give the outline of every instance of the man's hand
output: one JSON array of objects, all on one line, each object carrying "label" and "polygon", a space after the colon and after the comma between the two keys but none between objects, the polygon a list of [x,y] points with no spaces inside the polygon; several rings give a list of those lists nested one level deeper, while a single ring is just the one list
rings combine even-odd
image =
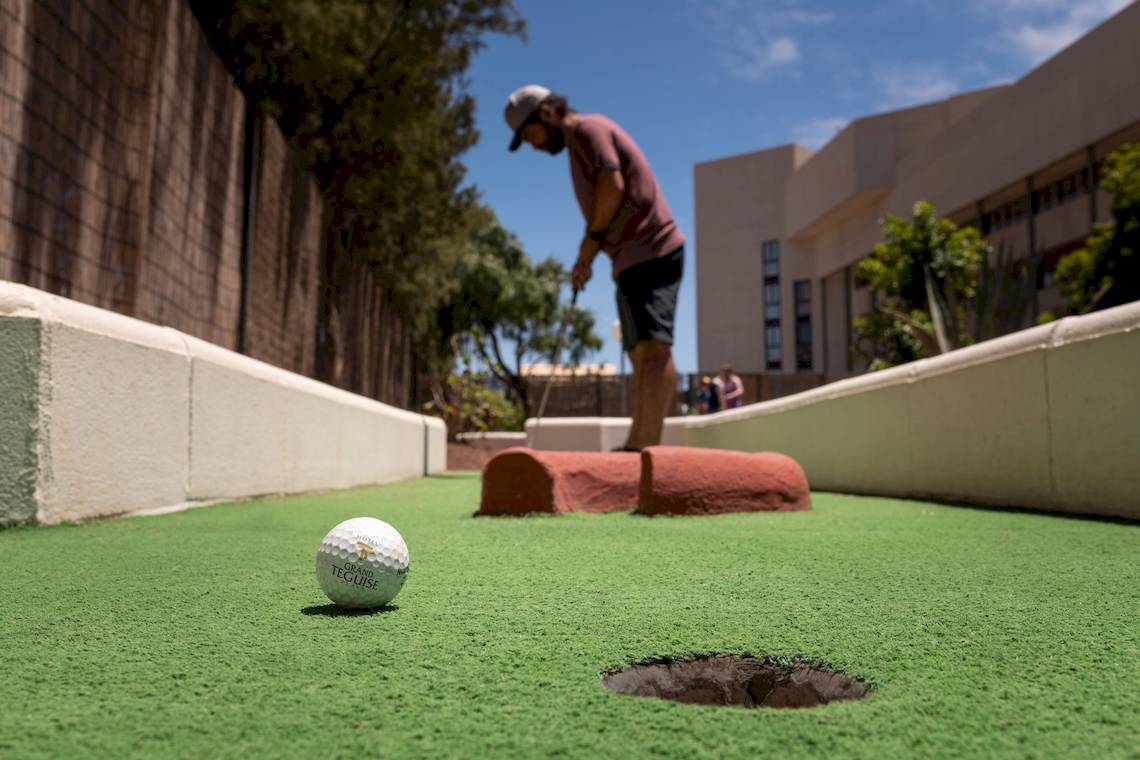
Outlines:
[{"label": "man's hand", "polygon": [[578,258],[571,272],[571,283],[574,289],[581,290],[592,277],[592,264],[599,250],[599,245],[587,237],[581,242]]}]

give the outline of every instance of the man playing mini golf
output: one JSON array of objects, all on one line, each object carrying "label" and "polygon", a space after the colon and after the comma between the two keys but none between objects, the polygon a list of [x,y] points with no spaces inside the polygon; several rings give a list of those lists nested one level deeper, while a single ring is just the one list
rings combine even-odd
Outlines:
[{"label": "man playing mini golf", "polygon": [[611,257],[624,350],[628,352],[633,363],[632,424],[624,450],[637,450],[660,443],[664,419],[675,403],[676,372],[671,353],[675,309],[683,266],[684,237],[672,215],[647,160],[631,137],[611,119],[599,114],[580,114],[570,108],[565,98],[537,85],[527,85],[510,94],[504,116],[514,135],[509,149],[514,152],[524,141],[555,156],[567,147],[574,191],[587,224],[570,280],[577,291],[591,279],[593,262],[601,250]]}]

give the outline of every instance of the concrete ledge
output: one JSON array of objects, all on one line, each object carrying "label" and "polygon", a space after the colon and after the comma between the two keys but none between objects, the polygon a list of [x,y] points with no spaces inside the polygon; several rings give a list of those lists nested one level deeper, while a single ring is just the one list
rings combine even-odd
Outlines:
[{"label": "concrete ledge", "polygon": [[[537,450],[558,451],[610,451],[625,444],[632,419],[627,418],[583,417],[579,418],[528,419],[524,425],[527,447]],[[684,444],[684,429],[691,417],[666,418],[662,444],[679,445]]]},{"label": "concrete ledge", "polygon": [[446,469],[446,431],[442,421],[394,408],[280,369],[174,331],[12,283],[0,282],[0,479],[0,523],[78,520],[258,495],[342,488],[421,476]]},{"label": "concrete ledge", "polygon": [[446,425],[441,419],[424,415],[422,419],[425,429],[424,449],[425,467],[425,473],[429,475],[443,473],[447,468],[447,430]]},{"label": "concrete ledge", "polygon": [[686,429],[686,444],[749,451],[778,450],[801,462],[814,489],[941,500],[1140,519],[1140,396],[1134,389],[1140,374],[1140,302],[1085,316],[1071,317],[922,361],[837,382],[793,396],[692,420]]},{"label": "concrete ledge", "polygon": [[491,432],[483,432],[461,433],[457,435],[457,441],[476,450],[495,452],[514,447],[526,447],[526,433],[519,431],[493,431]]}]

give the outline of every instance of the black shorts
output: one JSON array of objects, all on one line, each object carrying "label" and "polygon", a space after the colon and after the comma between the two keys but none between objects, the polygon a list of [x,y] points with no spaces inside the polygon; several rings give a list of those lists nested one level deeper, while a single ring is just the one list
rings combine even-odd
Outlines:
[{"label": "black shorts", "polygon": [[658,258],[635,265],[618,274],[616,299],[621,326],[623,348],[628,352],[640,341],[655,340],[671,345],[673,340],[674,321],[679,287],[682,275],[684,246]]}]

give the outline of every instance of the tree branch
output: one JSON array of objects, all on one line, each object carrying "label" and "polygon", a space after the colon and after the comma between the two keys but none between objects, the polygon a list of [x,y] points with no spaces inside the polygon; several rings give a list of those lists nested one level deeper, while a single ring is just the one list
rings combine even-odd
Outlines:
[{"label": "tree branch", "polygon": [[937,341],[928,328],[901,311],[885,305],[875,307],[884,314],[904,323],[911,327],[915,332],[917,338],[930,356],[939,355],[941,351]]},{"label": "tree branch", "polygon": [[502,356],[501,349],[496,333],[492,330],[488,332],[491,342],[491,344],[495,359],[506,374],[515,379],[518,377],[518,372],[521,371],[521,367],[514,371],[505,361]]},{"label": "tree branch", "polygon": [[493,375],[508,385],[513,387],[513,382],[511,377],[506,373],[504,368],[497,364],[487,352],[484,341],[479,333],[473,333],[473,337],[478,351],[481,357],[490,369]]},{"label": "tree branch", "polygon": [[923,265],[925,291],[930,308],[930,312],[934,329],[933,333],[939,348],[939,353],[946,352],[954,349],[956,341],[950,335],[947,329],[947,308],[939,287],[934,283],[933,274],[929,266]]},{"label": "tree branch", "polygon": [[1099,301],[1104,297],[1114,284],[1114,280],[1110,280],[1103,284],[1099,290],[1095,293],[1086,306],[1082,308],[1079,314],[1087,314],[1094,310]]}]

